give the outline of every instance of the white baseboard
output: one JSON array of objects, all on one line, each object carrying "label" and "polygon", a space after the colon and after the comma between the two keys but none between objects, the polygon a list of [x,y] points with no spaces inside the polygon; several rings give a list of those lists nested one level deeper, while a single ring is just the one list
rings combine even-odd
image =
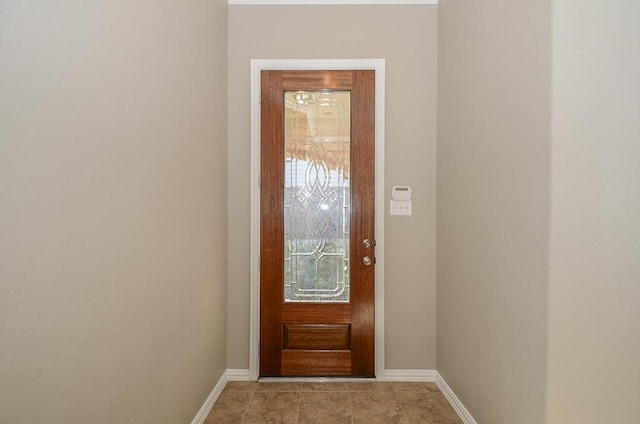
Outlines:
[{"label": "white baseboard", "polygon": [[226,373],[227,377],[227,381],[250,381],[249,369],[227,369]]},{"label": "white baseboard", "polygon": [[440,390],[450,403],[463,422],[465,424],[477,424],[476,420],[472,416],[452,390],[441,375],[436,371],[436,383]]},{"label": "white baseboard", "polygon": [[384,381],[422,382],[436,382],[437,371],[433,370],[385,370]]},{"label": "white baseboard", "polygon": [[202,424],[210,412],[215,402],[226,385],[227,381],[249,381],[249,370],[227,369],[220,378],[210,394],[196,415],[191,424]]},{"label": "white baseboard", "polygon": [[[444,395],[465,424],[478,424],[440,374],[435,370],[384,370],[384,381],[391,381],[422,382],[435,382]],[[223,374],[194,419],[191,424],[202,424],[208,415],[217,399],[224,387],[227,381],[250,381],[249,369],[227,369]]]}]

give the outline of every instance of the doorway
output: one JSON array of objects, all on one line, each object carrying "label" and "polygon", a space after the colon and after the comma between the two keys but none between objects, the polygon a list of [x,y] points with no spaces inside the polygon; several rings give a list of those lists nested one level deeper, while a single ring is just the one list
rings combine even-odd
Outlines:
[{"label": "doorway", "polygon": [[260,368],[260,377],[283,376],[374,376],[375,228],[375,72],[370,70],[308,71],[291,71],[273,70],[261,72],[261,127]]},{"label": "doorway", "polygon": [[[252,61],[252,174],[258,179],[252,179],[252,237],[251,380],[261,376],[363,376],[383,378],[384,370],[383,293],[383,166],[384,61],[262,61]],[[296,211],[311,209],[315,230],[294,217]],[[331,134],[320,136],[315,133],[323,124],[323,117],[333,127]],[[309,109],[312,103],[324,104],[321,116]],[[346,115],[348,126],[341,124],[335,119]],[[287,119],[296,126],[287,130],[283,124]],[[321,160],[317,155],[322,150],[330,156]],[[270,117],[270,108],[277,112]],[[260,319],[260,310],[267,314]]]}]

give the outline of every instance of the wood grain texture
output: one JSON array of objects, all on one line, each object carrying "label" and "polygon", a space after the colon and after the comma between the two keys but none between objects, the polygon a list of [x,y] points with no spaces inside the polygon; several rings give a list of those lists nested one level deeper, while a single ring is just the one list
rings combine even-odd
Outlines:
[{"label": "wood grain texture", "polygon": [[351,90],[353,86],[354,71],[283,71],[283,90],[303,90],[307,91],[322,90]]},{"label": "wood grain texture", "polygon": [[374,71],[354,71],[354,83],[352,101],[351,167],[352,171],[352,213],[350,247],[350,255],[352,319],[352,372],[354,376],[375,376],[375,347],[374,340],[375,324],[374,320],[375,310],[375,265],[365,266],[362,260],[365,256],[375,259],[375,247],[364,248],[363,239],[375,240],[375,75]]},{"label": "wood grain texture", "polygon": [[350,351],[329,351],[307,350],[283,350],[282,355],[282,376],[316,376],[320,375],[327,376],[346,376],[351,375],[351,364],[352,360]]},{"label": "wood grain texture", "polygon": [[310,303],[301,304],[292,302],[290,303],[283,303],[281,307],[282,321],[288,323],[313,323],[320,322],[337,324],[344,323],[350,323],[352,314],[352,305],[349,303],[336,303],[332,304]]},{"label": "wood grain texture", "polygon": [[284,243],[283,226],[283,204],[284,194],[283,190],[284,176],[280,170],[284,169],[284,129],[282,124],[284,117],[282,93],[282,71],[269,72],[263,71],[261,77],[261,117],[261,216],[260,271],[261,275],[260,296],[261,319],[260,344],[260,376],[274,376],[280,374],[281,338],[281,310],[279,306],[282,302],[283,296],[282,276],[284,271],[282,247]]},{"label": "wood grain texture", "polygon": [[350,350],[350,324],[283,324],[283,349],[298,350]]}]

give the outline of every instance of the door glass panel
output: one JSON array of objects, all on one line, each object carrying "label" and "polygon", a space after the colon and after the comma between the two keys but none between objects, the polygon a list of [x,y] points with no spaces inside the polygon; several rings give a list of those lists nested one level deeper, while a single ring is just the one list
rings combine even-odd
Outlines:
[{"label": "door glass panel", "polygon": [[285,99],[284,252],[284,302],[349,302],[349,244],[350,188],[349,172],[350,162],[350,91],[286,91]]}]

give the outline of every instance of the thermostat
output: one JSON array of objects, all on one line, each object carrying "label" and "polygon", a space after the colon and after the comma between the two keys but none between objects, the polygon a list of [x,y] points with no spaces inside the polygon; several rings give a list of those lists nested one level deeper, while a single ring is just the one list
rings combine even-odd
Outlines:
[{"label": "thermostat", "polygon": [[410,186],[393,186],[392,191],[392,198],[390,201],[390,215],[403,215],[408,216],[412,215],[412,190]]},{"label": "thermostat", "polygon": [[393,186],[392,191],[392,200],[404,201],[408,201],[412,199],[412,190],[410,186]]}]

